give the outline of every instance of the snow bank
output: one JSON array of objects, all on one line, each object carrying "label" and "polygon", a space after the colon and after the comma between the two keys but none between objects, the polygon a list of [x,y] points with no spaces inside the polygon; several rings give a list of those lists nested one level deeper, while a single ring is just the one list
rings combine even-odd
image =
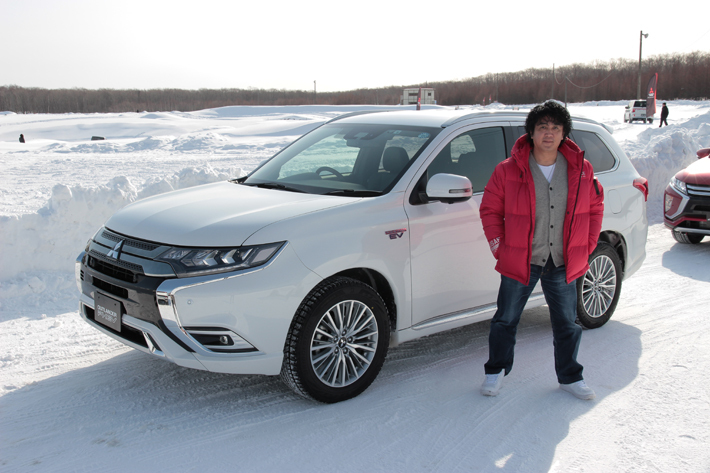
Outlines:
[{"label": "snow bank", "polygon": [[[70,187],[60,184],[53,186],[51,197],[45,206],[35,213],[12,217],[0,217],[1,234],[0,243],[0,281],[6,281],[24,273],[73,271],[73,262],[85,243],[110,216],[125,205],[143,198],[174,190],[244,176],[241,168],[232,168],[228,172],[217,171],[210,166],[199,168],[187,168],[164,179],[150,179],[136,186],[128,178],[121,176],[113,178],[107,183],[94,188],[79,186]],[[40,284],[34,284],[33,290],[43,292]]]}]

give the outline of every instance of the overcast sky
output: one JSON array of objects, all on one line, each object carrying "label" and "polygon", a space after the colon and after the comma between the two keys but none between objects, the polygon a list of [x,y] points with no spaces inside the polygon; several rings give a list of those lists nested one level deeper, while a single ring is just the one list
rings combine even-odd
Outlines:
[{"label": "overcast sky", "polygon": [[710,26],[707,0],[641,1],[624,0],[581,2],[551,0],[543,1],[416,1],[360,0],[356,1],[206,0],[194,1],[172,0],[0,0],[0,84],[28,87],[145,89],[156,88],[250,88],[312,90],[331,91],[464,79],[489,73],[517,71],[532,67],[543,68],[624,58],[638,61],[640,30],[650,33],[643,41],[643,56],[710,50]]}]

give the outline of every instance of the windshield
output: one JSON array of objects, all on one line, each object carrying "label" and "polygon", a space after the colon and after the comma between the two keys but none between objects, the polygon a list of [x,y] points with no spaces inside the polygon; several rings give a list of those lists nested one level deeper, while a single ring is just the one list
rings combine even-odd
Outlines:
[{"label": "windshield", "polygon": [[435,128],[384,125],[344,124],[336,123],[320,127],[290,145],[252,173],[242,184],[321,194],[372,196],[388,192],[409,166],[441,129]]}]

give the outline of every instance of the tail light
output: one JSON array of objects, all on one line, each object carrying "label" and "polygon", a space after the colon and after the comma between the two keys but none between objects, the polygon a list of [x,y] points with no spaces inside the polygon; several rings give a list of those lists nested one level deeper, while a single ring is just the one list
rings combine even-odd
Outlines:
[{"label": "tail light", "polygon": [[633,180],[633,186],[642,192],[644,196],[645,201],[647,201],[648,197],[648,182],[646,178],[640,177]]}]

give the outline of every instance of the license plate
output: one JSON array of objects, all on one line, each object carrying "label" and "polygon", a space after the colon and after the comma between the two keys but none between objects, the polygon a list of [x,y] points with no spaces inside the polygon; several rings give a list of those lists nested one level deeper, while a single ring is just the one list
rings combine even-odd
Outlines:
[{"label": "license plate", "polygon": [[118,301],[97,292],[95,295],[95,321],[104,325],[118,332],[121,332],[121,303]]}]

